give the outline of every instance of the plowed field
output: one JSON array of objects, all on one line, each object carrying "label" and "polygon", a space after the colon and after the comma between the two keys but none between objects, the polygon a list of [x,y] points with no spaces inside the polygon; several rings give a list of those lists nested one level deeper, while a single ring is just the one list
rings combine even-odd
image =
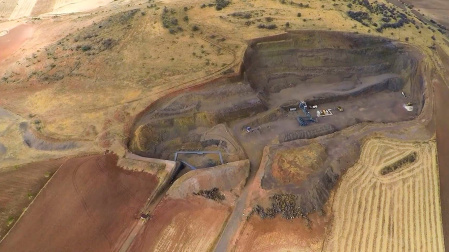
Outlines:
[{"label": "plowed field", "polygon": [[[333,206],[334,221],[330,235],[325,246],[325,251],[444,251],[443,233],[441,222],[441,210],[439,198],[439,184],[436,157],[436,146],[434,142],[414,143],[380,139],[372,139],[364,144],[359,162],[353,167],[349,169],[335,195]],[[416,154],[416,159],[401,163],[404,157]],[[386,173],[381,171],[387,166],[398,168],[393,171]]]},{"label": "plowed field", "polygon": [[117,167],[117,157],[111,154],[70,159],[62,166],[38,196],[16,225],[0,244],[0,251],[114,251],[120,245],[135,223],[137,223],[140,210],[157,185],[157,178],[148,173],[127,171]]},{"label": "plowed field", "polygon": [[164,201],[157,207],[151,220],[147,223],[143,232],[136,240],[129,251],[137,252],[144,251],[166,252],[167,251],[210,251],[213,247],[224,225],[229,214],[229,208],[222,204],[198,196],[180,200],[168,199]]}]

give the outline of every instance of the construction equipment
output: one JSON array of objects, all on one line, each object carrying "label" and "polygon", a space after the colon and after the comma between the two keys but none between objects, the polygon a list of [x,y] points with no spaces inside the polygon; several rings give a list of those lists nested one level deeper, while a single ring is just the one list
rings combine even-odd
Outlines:
[{"label": "construction equipment", "polygon": [[306,116],[307,117],[300,117],[302,116],[297,117],[297,120],[300,126],[306,126],[310,123],[316,122],[316,119],[313,118],[307,109],[307,105],[305,101],[301,101],[299,104],[299,108],[302,109],[302,110]]},{"label": "construction equipment", "polygon": [[321,117],[334,115],[333,114],[333,112],[332,114],[331,109],[325,109],[321,110],[318,110],[317,113],[317,117]]}]

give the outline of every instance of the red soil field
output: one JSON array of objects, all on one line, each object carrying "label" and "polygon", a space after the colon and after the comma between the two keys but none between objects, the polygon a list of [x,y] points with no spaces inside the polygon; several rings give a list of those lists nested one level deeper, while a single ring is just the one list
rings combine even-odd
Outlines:
[{"label": "red soil field", "polygon": [[157,185],[157,178],[149,173],[128,171],[117,167],[117,157],[112,154],[106,154],[70,159],[59,169],[16,225],[0,244],[0,251],[90,251],[116,251],[137,222],[141,209]]},{"label": "red soil field", "polygon": [[230,208],[224,204],[218,203],[200,196],[190,196],[185,199],[177,199],[165,198],[157,207],[151,218],[146,224],[144,229],[136,238],[129,251],[133,252],[150,251],[158,251],[162,252],[173,251],[211,251],[230,213]]},{"label": "red soil field", "polygon": [[42,188],[46,182],[50,179],[50,177],[64,162],[67,158],[32,163],[17,167],[12,167],[4,171],[0,172],[0,241],[10,227],[12,227],[12,223],[8,223],[7,219],[12,218],[15,222],[24,210],[30,203],[31,201]]},{"label": "red soil field", "polygon": [[330,220],[326,217],[320,217],[315,213],[310,216],[311,224],[309,229],[305,224],[305,220],[301,218],[287,220],[279,216],[272,219],[268,218],[264,220],[257,216],[252,216],[245,225],[234,250],[240,252],[255,251],[262,252],[285,251],[320,251],[322,247],[325,236],[325,228]]},{"label": "red soil field", "polygon": [[438,160],[440,184],[440,195],[442,215],[443,229],[445,244],[449,244],[449,119],[447,111],[449,107],[449,89],[442,81],[434,82],[435,93],[436,117],[436,130],[437,146]]},{"label": "red soil field", "polygon": [[27,24],[23,24],[10,30],[8,34],[5,35],[0,37],[0,61],[6,58],[20,48],[20,47],[24,42],[32,37],[34,30],[34,29],[31,25]]}]

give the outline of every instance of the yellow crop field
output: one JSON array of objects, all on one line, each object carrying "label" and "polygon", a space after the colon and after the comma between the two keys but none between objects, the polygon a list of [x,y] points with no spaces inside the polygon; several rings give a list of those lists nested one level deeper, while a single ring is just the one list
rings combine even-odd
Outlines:
[{"label": "yellow crop field", "polygon": [[341,184],[336,193],[333,202],[332,210],[334,218],[331,230],[324,247],[324,251],[444,251],[444,244],[441,220],[441,209],[439,195],[439,188],[438,171],[436,159],[436,145],[434,141],[424,142],[401,142],[393,140],[379,139],[370,139],[364,144],[360,159],[356,165],[349,169],[347,173],[343,176]]},{"label": "yellow crop field", "polygon": [[27,17],[30,16],[31,13],[35,4],[36,4],[37,0],[19,0],[16,7],[14,9],[11,14],[9,18],[11,20],[23,17]]},{"label": "yellow crop field", "polygon": [[0,19],[8,19],[16,7],[18,2],[18,0],[3,0],[1,1],[0,2]]}]

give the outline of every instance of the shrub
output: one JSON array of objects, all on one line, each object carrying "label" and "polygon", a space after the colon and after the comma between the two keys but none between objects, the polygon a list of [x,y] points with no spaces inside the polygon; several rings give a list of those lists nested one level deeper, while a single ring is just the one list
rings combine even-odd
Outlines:
[{"label": "shrub", "polygon": [[224,8],[230,4],[230,1],[226,0],[216,0],[216,10],[220,10]]},{"label": "shrub", "polygon": [[93,48],[89,45],[84,45],[81,47],[82,51],[85,51],[83,52],[91,50]]}]

